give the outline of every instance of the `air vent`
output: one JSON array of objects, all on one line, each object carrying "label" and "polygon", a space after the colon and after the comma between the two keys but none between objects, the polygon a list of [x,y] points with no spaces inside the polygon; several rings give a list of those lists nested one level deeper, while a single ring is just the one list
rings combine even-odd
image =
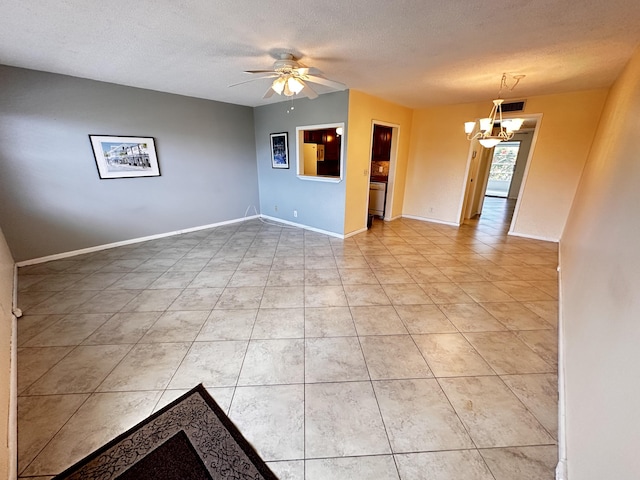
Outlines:
[{"label": "air vent", "polygon": [[510,112],[523,112],[524,110],[526,101],[524,99],[523,101],[505,102],[502,105],[502,109],[503,113]]}]

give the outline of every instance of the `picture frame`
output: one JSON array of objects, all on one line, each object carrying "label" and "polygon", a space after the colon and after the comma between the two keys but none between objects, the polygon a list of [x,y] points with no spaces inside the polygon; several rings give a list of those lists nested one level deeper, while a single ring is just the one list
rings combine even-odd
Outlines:
[{"label": "picture frame", "polygon": [[89,137],[100,179],[111,179],[160,176],[160,172],[154,137],[91,135]]},{"label": "picture frame", "polygon": [[288,132],[282,132],[280,133],[274,133],[270,134],[272,168],[277,169],[289,169]]}]

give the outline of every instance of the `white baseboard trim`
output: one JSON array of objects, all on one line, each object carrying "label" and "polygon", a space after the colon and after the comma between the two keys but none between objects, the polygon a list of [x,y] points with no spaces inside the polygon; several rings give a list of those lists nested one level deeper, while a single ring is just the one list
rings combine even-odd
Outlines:
[{"label": "white baseboard trim", "polygon": [[413,215],[401,214],[402,218],[406,218],[427,222],[447,225],[452,226],[459,227],[460,225],[459,223],[451,222],[444,221],[440,220],[417,216]]},{"label": "white baseboard trim", "polygon": [[367,231],[368,230],[365,226],[364,228],[359,229],[344,235],[344,238],[348,238],[356,235]]},{"label": "white baseboard trim", "polygon": [[555,475],[555,479],[558,480],[568,480],[568,476],[566,460],[560,460],[557,465]]},{"label": "white baseboard trim", "polygon": [[509,231],[507,235],[530,239],[558,243],[560,239],[554,238],[546,237],[527,234],[521,233],[519,232]]},{"label": "white baseboard trim", "polygon": [[344,239],[345,235],[320,229],[302,224],[296,223],[270,216],[266,215],[260,215],[261,218],[269,220],[274,222],[283,224],[315,232],[328,235],[337,238]]},{"label": "white baseboard trim", "polygon": [[562,257],[562,249],[559,249],[558,256],[559,264],[558,269],[558,373],[558,463],[556,469],[556,480],[568,480],[567,457],[567,446],[566,415],[567,408],[566,401],[566,383],[565,360],[564,322],[563,309],[563,287]]},{"label": "white baseboard trim", "polygon": [[260,215],[254,215],[241,218],[200,226],[137,238],[76,250],[23,261],[15,263],[17,267],[32,265],[71,257],[79,255],[133,244],[173,236],[221,226],[242,222],[260,217]]},{"label": "white baseboard trim", "polygon": [[386,221],[393,221],[402,218],[403,215],[401,214],[399,215],[398,215],[391,217],[387,219],[388,218],[383,219]]}]

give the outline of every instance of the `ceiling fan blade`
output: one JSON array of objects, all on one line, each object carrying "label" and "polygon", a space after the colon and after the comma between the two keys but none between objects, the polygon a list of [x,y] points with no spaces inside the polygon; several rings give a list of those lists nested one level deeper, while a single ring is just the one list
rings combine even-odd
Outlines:
[{"label": "ceiling fan blade", "polygon": [[269,88],[265,94],[264,93],[263,99],[267,99],[271,97],[275,92],[270,86]]},{"label": "ceiling fan blade", "polygon": [[271,69],[267,70],[256,70],[244,71],[244,73],[250,74],[269,73],[278,73],[273,70],[274,69]]},{"label": "ceiling fan blade", "polygon": [[227,87],[232,87],[252,82],[257,81],[263,79],[273,78],[278,76],[278,74],[273,73],[270,75],[265,75],[258,77],[251,78],[251,79],[236,83],[230,85]]},{"label": "ceiling fan blade", "polygon": [[314,75],[307,75],[305,79],[306,80],[311,82],[320,84],[338,90],[343,90],[347,88],[346,85],[336,81],[330,80]]},{"label": "ceiling fan blade", "polygon": [[305,94],[309,99],[314,99],[318,97],[318,94],[305,82],[303,82],[304,86],[303,90],[301,92]]}]

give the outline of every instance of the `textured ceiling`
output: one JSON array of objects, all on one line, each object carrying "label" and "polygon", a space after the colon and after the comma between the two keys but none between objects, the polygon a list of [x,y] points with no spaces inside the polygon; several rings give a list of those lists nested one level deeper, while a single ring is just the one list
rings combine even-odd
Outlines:
[{"label": "textured ceiling", "polygon": [[[3,0],[0,10],[0,63],[249,106],[255,106],[287,99],[276,95],[269,101],[261,99],[270,82],[263,80],[229,88],[228,85],[248,79],[245,70],[269,68],[279,52],[293,52],[306,65],[318,68],[325,76],[370,94],[409,107],[482,101],[496,96],[502,72],[527,75],[514,92],[508,93],[507,98],[607,87],[616,78],[640,42],[640,0],[494,0],[480,1],[426,0],[330,0],[310,2],[302,0],[136,0]],[[318,87],[319,94],[329,91]]]}]

